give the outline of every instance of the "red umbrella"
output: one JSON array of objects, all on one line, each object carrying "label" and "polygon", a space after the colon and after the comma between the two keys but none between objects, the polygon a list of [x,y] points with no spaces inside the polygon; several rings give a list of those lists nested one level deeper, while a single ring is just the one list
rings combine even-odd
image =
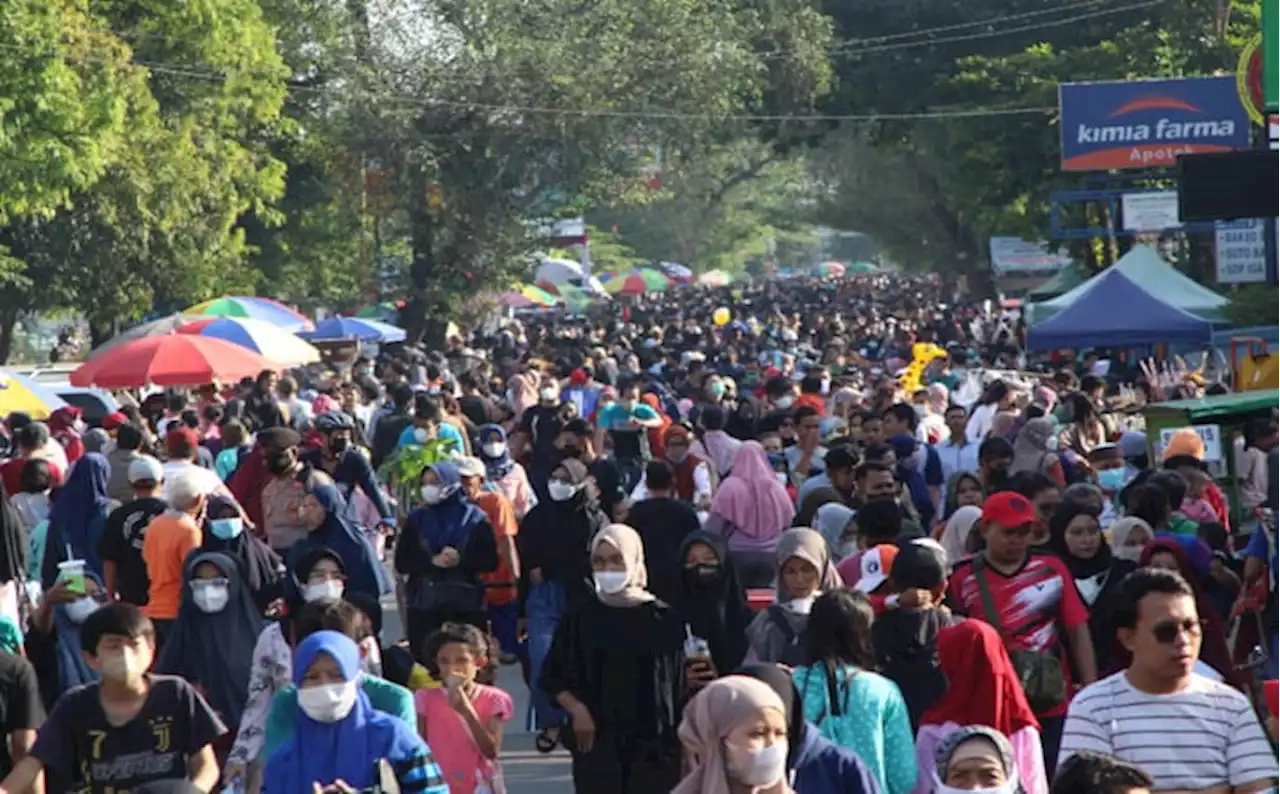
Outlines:
[{"label": "red umbrella", "polygon": [[72,385],[79,387],[128,388],[150,385],[171,386],[196,386],[218,381],[235,381],[245,377],[255,376],[264,369],[279,368],[257,353],[239,345],[217,338],[184,334],[168,334],[134,340],[109,349],[72,372],[69,379]]}]

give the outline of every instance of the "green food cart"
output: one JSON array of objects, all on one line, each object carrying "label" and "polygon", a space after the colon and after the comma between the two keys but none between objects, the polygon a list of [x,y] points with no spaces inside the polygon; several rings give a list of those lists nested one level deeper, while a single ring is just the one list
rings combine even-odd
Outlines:
[{"label": "green food cart", "polygon": [[1169,436],[1176,430],[1189,427],[1195,429],[1205,443],[1205,459],[1219,484],[1228,493],[1231,504],[1233,527],[1241,527],[1239,483],[1236,468],[1236,440],[1241,436],[1244,425],[1252,419],[1273,417],[1280,402],[1280,390],[1258,390],[1196,399],[1149,404],[1142,411],[1146,424],[1146,434],[1153,463],[1159,460],[1161,451]]}]

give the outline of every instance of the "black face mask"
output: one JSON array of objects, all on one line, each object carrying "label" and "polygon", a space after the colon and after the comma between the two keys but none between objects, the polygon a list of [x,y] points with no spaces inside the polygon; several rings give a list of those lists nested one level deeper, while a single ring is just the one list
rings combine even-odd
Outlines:
[{"label": "black face mask", "polygon": [[329,449],[332,455],[336,457],[340,457],[344,453],[350,448],[351,440],[345,437],[337,437],[329,440]]},{"label": "black face mask", "polygon": [[698,565],[687,566],[684,570],[685,576],[691,583],[703,585],[711,585],[719,582],[723,575],[723,569],[720,565],[697,564]]},{"label": "black face mask", "polygon": [[266,458],[266,467],[269,472],[274,475],[281,475],[290,471],[294,464],[294,458],[289,452],[280,452],[272,455]]}]

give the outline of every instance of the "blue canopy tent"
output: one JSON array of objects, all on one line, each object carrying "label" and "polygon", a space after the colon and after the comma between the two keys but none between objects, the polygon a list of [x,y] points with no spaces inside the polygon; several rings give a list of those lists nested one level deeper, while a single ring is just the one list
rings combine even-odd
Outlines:
[{"label": "blue canopy tent", "polygon": [[1091,280],[1073,302],[1047,319],[1030,327],[1027,348],[1034,350],[1093,347],[1120,347],[1169,343],[1199,344],[1209,341],[1213,329],[1210,321],[1161,300],[1117,268],[1110,268]]}]

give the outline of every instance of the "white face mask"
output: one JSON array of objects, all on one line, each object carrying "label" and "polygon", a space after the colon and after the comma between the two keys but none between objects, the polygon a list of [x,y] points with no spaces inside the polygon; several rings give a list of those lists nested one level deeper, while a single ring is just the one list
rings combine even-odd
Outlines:
[{"label": "white face mask", "polygon": [[749,750],[729,744],[725,744],[727,764],[731,776],[737,781],[747,786],[764,788],[772,786],[782,780],[786,773],[786,763],[788,748],[787,742],[779,742],[756,750]]},{"label": "white face mask", "polygon": [[120,651],[111,655],[100,657],[100,664],[102,676],[119,681],[127,681],[146,672],[147,665],[143,665],[134,650],[126,647]]},{"label": "white face mask", "polygon": [[91,597],[83,597],[73,602],[66,604],[64,608],[68,618],[74,623],[78,624],[83,623],[85,619],[100,607],[97,601]]},{"label": "white face mask", "polygon": [[778,399],[775,404],[778,409],[785,410],[789,409],[794,402],[794,397],[790,396],[785,396]]},{"label": "white face mask", "polygon": [[305,601],[310,602],[325,598],[339,599],[343,596],[345,588],[343,582],[336,580],[326,580],[326,581],[306,585],[303,593]]},{"label": "white face mask", "polygon": [[553,386],[547,386],[539,390],[540,399],[547,402],[552,402],[558,399],[560,395],[560,391],[559,387]]},{"label": "white face mask", "polygon": [[935,794],[1012,794],[1017,790],[1015,787],[1016,781],[1009,781],[998,786],[973,789],[962,789],[939,782],[936,783],[934,789]]},{"label": "white face mask", "polygon": [[595,585],[598,591],[607,594],[617,594],[627,588],[629,576],[625,571],[598,571],[593,573],[593,577]]},{"label": "white face mask", "polygon": [[421,445],[426,443],[430,440],[430,436],[428,432],[425,428],[415,428],[414,433],[414,437],[417,444]]},{"label": "white face mask", "polygon": [[566,501],[573,497],[577,490],[576,486],[572,484],[556,480],[553,480],[548,483],[548,494],[551,499],[559,502]]},{"label": "white face mask", "polygon": [[503,456],[507,450],[507,445],[502,442],[491,442],[482,445],[482,449],[486,456],[490,458],[498,458]]},{"label": "white face mask", "polygon": [[440,503],[444,496],[442,487],[438,485],[423,485],[421,492],[424,502],[429,505],[434,505]]},{"label": "white face mask", "polygon": [[794,614],[801,615],[806,615],[810,614],[813,604],[816,601],[817,595],[816,593],[803,598],[797,598],[782,603],[783,608]]},{"label": "white face mask", "polygon": [[358,690],[358,680],[352,680],[347,682],[302,688],[297,691],[298,705],[309,718],[321,723],[333,723],[344,719],[352,710],[356,702]]},{"label": "white face mask", "polygon": [[1133,562],[1139,562],[1143,548],[1139,546],[1124,546],[1115,548],[1111,551],[1116,558]]},{"label": "white face mask", "polygon": [[200,610],[208,614],[220,612],[226,607],[229,601],[229,587],[222,585],[211,585],[200,583],[195,583],[192,589],[192,597],[195,604]]}]

